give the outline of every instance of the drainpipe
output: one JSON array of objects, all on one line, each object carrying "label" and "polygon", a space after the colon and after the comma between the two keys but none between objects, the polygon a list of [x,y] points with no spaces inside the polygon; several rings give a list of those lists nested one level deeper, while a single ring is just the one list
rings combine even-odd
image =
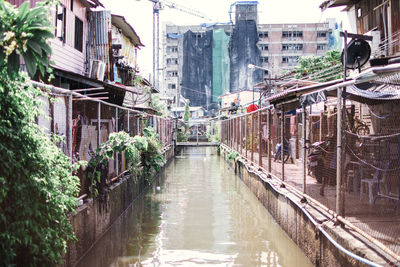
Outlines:
[{"label": "drainpipe", "polygon": [[73,158],[72,152],[73,148],[72,147],[72,138],[73,140],[72,133],[72,124],[73,126],[72,119],[72,95],[69,95],[68,98],[68,111],[67,118],[68,126],[67,130],[68,150],[68,154],[71,158],[71,163]]}]

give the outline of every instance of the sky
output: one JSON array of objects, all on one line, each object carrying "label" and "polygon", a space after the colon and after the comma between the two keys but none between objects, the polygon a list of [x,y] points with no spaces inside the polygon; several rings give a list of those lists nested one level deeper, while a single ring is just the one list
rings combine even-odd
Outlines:
[{"label": "sky", "polygon": [[[259,23],[292,23],[323,22],[327,18],[336,18],[338,22],[343,21],[344,30],[348,26],[346,13],[340,11],[344,8],[331,8],[323,12],[318,7],[324,0],[259,0],[258,10],[259,18]],[[111,10],[113,14],[122,15],[135,30],[144,45],[138,52],[138,64],[141,75],[147,78],[152,71],[152,43],[153,21],[152,15],[153,3],[149,0],[101,0],[107,10]],[[166,0],[169,2],[173,2],[190,9],[196,10],[212,20],[207,20],[173,9],[166,7],[160,11],[160,34],[162,34],[165,23],[170,23],[178,25],[197,25],[206,22],[229,22],[229,10],[230,6],[236,0]]]}]

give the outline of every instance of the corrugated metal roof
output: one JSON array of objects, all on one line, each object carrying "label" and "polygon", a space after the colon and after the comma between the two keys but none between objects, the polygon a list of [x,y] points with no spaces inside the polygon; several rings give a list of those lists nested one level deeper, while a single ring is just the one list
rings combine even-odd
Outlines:
[{"label": "corrugated metal roof", "polygon": [[319,7],[320,7],[323,12],[326,8],[335,7],[347,5],[354,3],[354,1],[350,0],[327,0],[323,2],[322,2]]},{"label": "corrugated metal roof", "polygon": [[335,84],[344,81],[341,79],[336,79],[338,80],[327,81],[329,82],[320,83],[313,85],[306,86],[283,91],[279,93],[266,98],[266,101],[273,102],[278,102],[285,99],[289,96],[295,96],[299,94],[300,93],[307,93],[308,91],[315,90]]}]

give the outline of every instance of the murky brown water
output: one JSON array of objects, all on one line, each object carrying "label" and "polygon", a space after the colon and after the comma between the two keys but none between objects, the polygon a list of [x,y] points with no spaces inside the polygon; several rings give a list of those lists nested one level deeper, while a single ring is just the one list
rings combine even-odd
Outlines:
[{"label": "murky brown water", "polygon": [[176,158],[166,169],[163,175],[146,194],[141,197],[130,207],[79,264],[79,266],[191,266],[195,265],[218,266],[312,266],[309,261],[276,223],[271,216],[225,162],[215,152],[215,148],[188,148],[186,152]]}]

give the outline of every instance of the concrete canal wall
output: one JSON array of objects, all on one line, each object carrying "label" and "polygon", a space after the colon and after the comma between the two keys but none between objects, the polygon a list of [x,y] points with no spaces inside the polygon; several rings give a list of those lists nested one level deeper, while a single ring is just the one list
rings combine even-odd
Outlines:
[{"label": "concrete canal wall", "polygon": [[[64,258],[64,266],[74,266],[95,244],[118,218],[146,188],[144,179],[140,179],[136,184],[131,176],[125,176],[115,183],[108,189],[108,193],[102,198],[87,201],[75,211],[77,212],[69,217],[73,226],[75,234],[78,240],[69,244],[67,253]],[[174,156],[174,150],[172,146],[170,149],[165,152],[166,165]]]},{"label": "concrete canal wall", "polygon": [[[227,156],[230,151],[222,148],[221,154],[229,163],[239,177],[249,188],[282,228],[304,253],[310,260],[314,266],[370,266],[346,254],[332,242],[335,242],[345,249],[362,257],[383,266],[398,266],[387,263],[392,262],[389,256],[385,255],[377,249],[359,234],[340,225],[335,225],[332,215],[323,210],[316,207],[309,203],[301,203],[301,196],[285,188],[280,187],[281,183],[278,180],[269,178],[267,174],[259,172],[257,168],[244,161],[238,161],[228,160]],[[325,235],[320,232],[321,227],[334,241],[329,240]]]}]

